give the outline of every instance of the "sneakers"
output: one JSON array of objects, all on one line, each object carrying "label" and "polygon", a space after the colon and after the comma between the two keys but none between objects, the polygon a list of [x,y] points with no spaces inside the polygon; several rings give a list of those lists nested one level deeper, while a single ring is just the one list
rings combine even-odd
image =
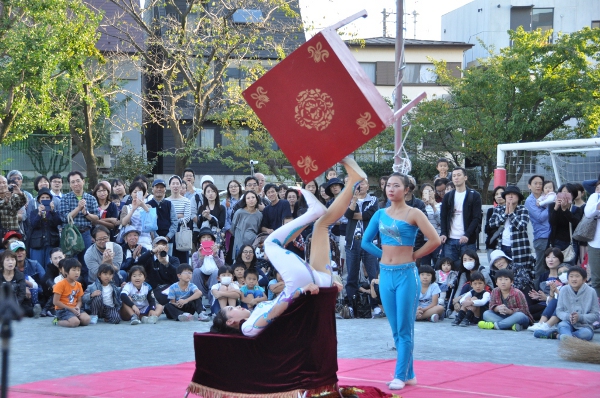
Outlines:
[{"label": "sneakers", "polygon": [[384,313],[382,312],[378,312],[380,313],[376,313],[372,316],[372,320],[373,319],[383,318],[386,317]]},{"label": "sneakers", "polygon": [[558,337],[558,333],[557,331],[545,330],[536,330],[533,335],[535,338],[546,339],[557,339]]},{"label": "sneakers", "polygon": [[138,317],[138,316],[134,314],[131,319],[130,324],[133,325],[139,325],[141,322]]},{"label": "sneakers", "polygon": [[600,329],[600,321],[597,321],[593,323],[592,326],[594,330],[596,330]]},{"label": "sneakers", "polygon": [[33,307],[33,315],[35,319],[39,318],[42,311],[41,305],[39,304],[35,304]]},{"label": "sneakers", "polygon": [[439,322],[440,318],[438,314],[434,314],[430,317],[430,321],[434,323]]},{"label": "sneakers", "polygon": [[388,385],[389,389],[392,390],[399,390],[404,388],[405,386],[405,382],[404,382],[399,379],[393,379]]},{"label": "sneakers", "polygon": [[523,330],[523,326],[519,324],[513,324],[511,328],[513,331],[517,331],[518,332]]},{"label": "sneakers", "polygon": [[96,315],[91,315],[90,318],[90,324],[97,324],[98,320],[98,316]]},{"label": "sneakers", "polygon": [[52,323],[53,325],[57,325],[58,323],[58,318],[55,316],[53,319]]},{"label": "sneakers", "polygon": [[463,327],[467,327],[471,325],[470,319],[466,318],[460,322],[459,326]]},{"label": "sneakers", "polygon": [[184,313],[180,315],[179,314],[178,319],[179,321],[184,322],[192,321],[194,320],[194,316],[192,314],[186,313]]},{"label": "sneakers", "polygon": [[144,324],[156,324],[158,320],[158,317],[156,316],[143,316],[141,320],[141,323]]},{"label": "sneakers", "polygon": [[545,331],[549,331],[552,329],[547,323],[543,322],[539,322],[527,328],[529,329],[526,330],[534,332],[540,330]]},{"label": "sneakers", "polygon": [[456,317],[458,313],[456,311],[448,310],[447,309],[447,313],[449,312],[449,315],[447,314],[447,318],[451,319],[455,319],[455,317]]},{"label": "sneakers", "polygon": [[479,321],[478,326],[481,329],[497,329],[497,328],[494,322]]},{"label": "sneakers", "polygon": [[207,322],[211,320],[212,318],[209,316],[203,313],[199,313],[198,316],[198,321]]},{"label": "sneakers", "polygon": [[438,305],[444,306],[445,304],[445,300],[442,298],[441,297],[438,301]]}]

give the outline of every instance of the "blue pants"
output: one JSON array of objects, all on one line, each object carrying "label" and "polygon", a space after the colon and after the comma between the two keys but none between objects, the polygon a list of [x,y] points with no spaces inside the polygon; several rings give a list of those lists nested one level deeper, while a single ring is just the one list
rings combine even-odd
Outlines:
[{"label": "blue pants", "polygon": [[360,240],[353,240],[346,243],[346,264],[348,276],[347,275],[346,291],[347,297],[350,299],[357,294],[360,268],[360,262],[362,260],[370,282],[372,279],[376,279],[379,271],[378,261],[376,257],[361,248]]},{"label": "blue pants", "polygon": [[589,328],[584,327],[577,329],[574,328],[570,322],[566,321],[561,321],[558,325],[558,331],[559,335],[564,336],[562,335],[575,337],[583,340],[590,341],[592,340],[594,335],[593,331]]},{"label": "blue pants", "polygon": [[383,306],[392,330],[393,336],[397,351],[397,360],[394,377],[405,382],[415,377],[413,367],[414,325],[421,287],[417,266],[413,263],[394,265],[380,264],[380,293]]},{"label": "blue pants", "polygon": [[47,247],[40,249],[35,249],[31,248],[30,251],[29,258],[33,260],[35,260],[44,268],[50,261],[50,251],[54,248],[51,246],[47,246]]},{"label": "blue pants", "polygon": [[462,256],[466,250],[471,250],[476,251],[476,244],[460,244],[460,239],[452,239],[448,238],[445,243],[443,249],[444,257],[449,257],[455,262],[460,261]]},{"label": "blue pants", "polygon": [[558,299],[551,299],[547,304],[546,308],[543,312],[542,315],[547,317],[549,319],[554,315],[555,315]]},{"label": "blue pants", "polygon": [[511,329],[514,324],[520,324],[524,328],[528,327],[530,322],[529,318],[524,313],[520,312],[516,312],[510,315],[501,315],[491,310],[484,311],[483,317],[484,321],[497,323],[499,330],[506,330]]}]

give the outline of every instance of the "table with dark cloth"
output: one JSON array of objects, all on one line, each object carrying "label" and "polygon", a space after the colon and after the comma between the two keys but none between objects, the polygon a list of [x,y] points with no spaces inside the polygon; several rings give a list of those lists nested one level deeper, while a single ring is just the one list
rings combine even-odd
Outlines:
[{"label": "table with dark cloth", "polygon": [[338,290],[333,288],[320,288],[319,295],[302,295],[292,303],[289,308],[260,334],[252,338],[241,335],[229,335],[205,333],[194,333],[194,342],[196,369],[187,391],[206,397],[242,397],[244,393],[254,397],[297,397],[298,391],[317,391],[323,387],[331,389],[337,382],[337,348],[335,306]]}]

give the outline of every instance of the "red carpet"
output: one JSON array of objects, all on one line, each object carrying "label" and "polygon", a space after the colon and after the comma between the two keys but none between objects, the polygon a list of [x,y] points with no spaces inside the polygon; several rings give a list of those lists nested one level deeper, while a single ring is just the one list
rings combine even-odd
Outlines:
[{"label": "red carpet", "polygon": [[[419,382],[418,386],[408,387],[395,393],[405,398],[420,397],[573,397],[582,398],[600,396],[600,372],[544,368],[486,363],[471,363],[440,361],[416,361],[415,368]],[[161,398],[182,397],[194,370],[194,363],[186,363],[178,365],[151,367],[109,372],[42,381],[10,387],[10,398],[54,397],[72,398],[95,397],[128,398]],[[373,386],[389,393],[385,382],[391,380],[395,361],[391,360],[340,359],[338,375],[341,385]]]}]

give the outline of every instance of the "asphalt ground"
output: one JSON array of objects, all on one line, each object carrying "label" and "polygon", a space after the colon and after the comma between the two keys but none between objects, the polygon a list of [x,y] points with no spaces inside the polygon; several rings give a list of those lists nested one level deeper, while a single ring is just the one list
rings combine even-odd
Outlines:
[{"label": "asphalt ground", "polygon": [[[95,325],[70,329],[52,325],[52,318],[26,319],[13,323],[13,337],[10,342],[10,363],[9,386],[35,381],[130,368],[175,364],[194,361],[193,332],[208,332],[211,322],[175,322],[162,315],[156,325],[144,324],[132,326],[126,321],[118,325],[105,324],[101,320]],[[416,360],[439,360],[473,362],[485,362],[600,371],[600,365],[564,361],[558,356],[558,340],[535,339],[532,332],[482,330],[475,326],[465,328],[451,326],[451,320],[447,319],[439,323],[417,322],[415,326],[415,348],[414,355]],[[355,358],[388,359],[396,357],[390,326],[386,318],[374,319],[341,319],[337,321],[338,358]],[[487,255],[480,253],[482,265],[487,265]],[[595,333],[593,342],[600,345],[600,333]]]}]

